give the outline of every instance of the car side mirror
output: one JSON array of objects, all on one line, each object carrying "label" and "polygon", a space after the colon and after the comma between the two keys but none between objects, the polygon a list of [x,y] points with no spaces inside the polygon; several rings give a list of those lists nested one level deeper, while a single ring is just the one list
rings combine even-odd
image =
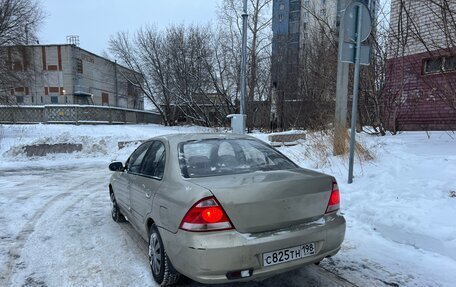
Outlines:
[{"label": "car side mirror", "polygon": [[109,169],[112,171],[123,171],[124,169],[123,163],[121,162],[114,162],[109,165]]}]

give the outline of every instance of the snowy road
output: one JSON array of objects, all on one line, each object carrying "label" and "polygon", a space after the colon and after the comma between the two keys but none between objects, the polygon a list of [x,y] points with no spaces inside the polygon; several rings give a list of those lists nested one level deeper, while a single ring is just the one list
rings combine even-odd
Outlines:
[{"label": "snowy road", "polygon": [[[107,191],[107,186],[110,173],[106,167],[98,165],[81,167],[70,167],[54,169],[25,169],[13,171],[0,171],[0,185],[2,189],[0,196],[0,263],[0,286],[154,286],[147,261],[146,249],[147,245],[135,232],[130,224],[117,224],[110,219],[110,203]],[[352,286],[317,266],[311,266],[258,283],[247,285],[262,286]],[[185,284],[191,286],[200,286],[190,281]]]}]

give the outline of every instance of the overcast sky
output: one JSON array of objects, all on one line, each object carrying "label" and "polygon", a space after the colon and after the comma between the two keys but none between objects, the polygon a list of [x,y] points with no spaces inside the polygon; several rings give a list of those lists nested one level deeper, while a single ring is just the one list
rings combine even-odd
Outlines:
[{"label": "overcast sky", "polygon": [[41,28],[40,39],[40,44],[53,44],[66,43],[66,35],[80,35],[80,47],[98,54],[107,49],[109,37],[119,31],[133,31],[146,24],[155,24],[162,29],[171,23],[200,24],[206,24],[210,22],[215,22],[217,5],[222,0],[41,0],[44,9],[47,17]]}]

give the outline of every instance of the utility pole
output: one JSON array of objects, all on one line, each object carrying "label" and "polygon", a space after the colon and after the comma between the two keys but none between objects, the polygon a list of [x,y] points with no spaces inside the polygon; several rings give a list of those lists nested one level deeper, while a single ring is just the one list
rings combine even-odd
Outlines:
[{"label": "utility pole", "polygon": [[[348,86],[349,64],[338,60],[337,73],[336,102],[335,115],[335,125],[334,123],[335,132],[333,146],[333,155],[339,155],[345,153],[346,147],[346,132],[348,96]],[[339,47],[338,56],[340,60],[341,58],[344,40],[344,24],[343,17],[349,2],[348,0],[338,0],[339,37]]]}]

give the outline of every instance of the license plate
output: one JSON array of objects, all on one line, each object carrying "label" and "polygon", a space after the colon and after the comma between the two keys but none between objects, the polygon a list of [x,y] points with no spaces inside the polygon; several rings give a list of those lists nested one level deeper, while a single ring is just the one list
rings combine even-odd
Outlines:
[{"label": "license plate", "polygon": [[265,253],[263,253],[263,266],[269,266],[283,263],[296,260],[313,255],[314,255],[316,251],[315,247],[315,243],[309,243],[302,245],[293,247]]}]

